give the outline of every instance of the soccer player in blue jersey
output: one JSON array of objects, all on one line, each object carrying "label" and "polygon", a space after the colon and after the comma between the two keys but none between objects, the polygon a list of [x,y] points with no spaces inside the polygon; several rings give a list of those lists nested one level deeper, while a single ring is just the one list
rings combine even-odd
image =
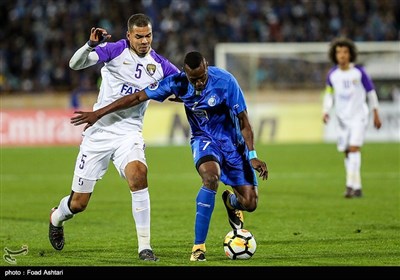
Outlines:
[{"label": "soccer player in blue jersey", "polygon": [[366,130],[369,119],[369,111],[367,99],[373,113],[374,128],[378,129],[382,126],[378,111],[378,100],[374,85],[371,79],[362,66],[355,64],[357,56],[357,50],[354,42],[347,38],[338,38],[332,41],[328,54],[330,59],[334,65],[328,73],[323,104],[323,123],[329,122],[329,113],[332,107],[335,106],[335,113],[338,123],[337,147],[338,151],[344,153],[344,163],[346,174],[346,184],[344,196],[347,198],[358,197],[362,197],[362,185],[360,172],[361,168],[361,148],[364,142]]},{"label": "soccer player in blue jersey", "polygon": [[[129,185],[132,202],[132,214],[135,222],[138,241],[138,247],[139,259],[147,261],[158,261],[153,251],[150,242],[150,200],[147,177],[147,166],[145,154],[145,145],[142,134],[143,118],[149,102],[144,102],[140,105],[110,114],[88,129],[84,130],[79,152],[76,160],[71,193],[60,200],[59,205],[51,210],[49,228],[49,239],[52,246],[57,250],[62,250],[64,246],[64,223],[78,213],[84,211],[88,204],[96,183],[106,172],[111,160],[121,176]],[[89,41],[76,51],[70,60],[70,67],[75,70],[83,69],[100,63],[104,64],[101,70],[102,81],[97,101],[93,106],[94,110],[101,108],[123,96],[128,96],[172,74],[178,73],[179,69],[165,58],[154,51],[151,47],[153,36],[152,25],[149,17],[143,14],[134,14],[128,19],[126,39],[122,39],[115,42],[104,42],[111,37],[105,29],[92,27]]]},{"label": "soccer player in blue jersey", "polygon": [[183,72],[168,77],[142,90],[122,98],[104,107],[91,112],[77,111],[75,116],[71,118],[71,123],[78,125],[86,123],[85,129],[89,128],[108,114],[123,109],[134,107],[150,99],[162,102],[173,94],[170,100],[183,102],[188,121],[191,129],[191,144],[193,159],[197,170],[202,180],[202,184],[196,198],[195,235],[190,261],[205,261],[205,243],[215,202],[215,197],[220,181],[232,187],[233,191],[227,189],[221,195],[228,214],[229,223],[233,229],[243,228],[243,211],[253,212],[256,208],[258,201],[258,184],[255,170],[259,172],[259,177],[265,180],[269,177],[266,163],[258,158],[255,148],[253,132],[248,116],[244,95],[237,81],[232,74],[214,66],[210,66],[201,53],[194,51],[185,55]]}]

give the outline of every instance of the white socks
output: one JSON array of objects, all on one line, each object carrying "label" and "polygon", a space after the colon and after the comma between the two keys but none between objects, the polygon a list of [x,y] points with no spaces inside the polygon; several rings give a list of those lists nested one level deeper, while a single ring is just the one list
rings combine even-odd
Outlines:
[{"label": "white socks", "polygon": [[361,152],[359,151],[357,152],[350,152],[349,151],[348,156],[345,160],[346,176],[346,185],[347,187],[351,187],[352,189],[357,190],[361,189]]},{"label": "white socks", "polygon": [[[132,212],[134,220],[135,221],[138,240],[138,252],[139,252],[145,249],[151,249],[150,242],[150,200],[149,195],[148,188],[142,190],[131,192],[132,198]],[[70,210],[68,206],[68,201],[70,196],[69,195],[63,198],[62,198],[58,207],[51,215],[51,223],[55,226],[59,227],[63,225],[66,220],[71,219],[74,215]]]},{"label": "white socks", "polygon": [[57,209],[52,213],[51,218],[51,223],[55,226],[59,227],[63,226],[64,222],[69,219],[71,219],[74,215],[70,210],[68,206],[68,201],[70,196],[69,195],[61,199],[58,209]]},{"label": "white socks", "polygon": [[148,188],[133,192],[131,192],[132,198],[132,211],[133,217],[135,221],[138,240],[138,252],[139,252],[145,249],[151,249],[150,242],[150,200],[149,195]]}]

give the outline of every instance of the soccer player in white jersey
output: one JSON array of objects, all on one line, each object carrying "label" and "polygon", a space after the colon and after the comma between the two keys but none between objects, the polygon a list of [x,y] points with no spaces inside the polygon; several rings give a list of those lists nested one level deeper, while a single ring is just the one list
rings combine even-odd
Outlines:
[{"label": "soccer player in white jersey", "polygon": [[[143,118],[148,105],[147,101],[136,106],[110,114],[103,118],[90,128],[84,130],[79,153],[76,160],[71,194],[61,199],[59,205],[51,210],[49,229],[49,241],[56,250],[62,250],[64,246],[64,222],[71,218],[76,214],[85,210],[88,204],[96,183],[106,172],[111,160],[121,176],[126,180],[130,188],[132,200],[132,214],[135,222],[137,234],[139,259],[147,261],[157,261],[158,259],[153,252],[150,241],[150,201],[147,177],[147,167],[145,153],[145,144],[142,136]],[[105,63],[101,70],[102,81],[97,101],[93,106],[93,110],[103,107],[117,99],[141,90],[151,84],[155,83],[168,76],[179,72],[178,68],[162,56],[156,53],[151,47],[153,37],[151,19],[143,14],[134,14],[128,19],[126,39],[122,39],[115,42],[105,42],[111,37],[104,28],[92,28],[89,41],[76,51],[70,60],[70,67],[75,70],[83,69],[99,63]]]},{"label": "soccer player in white jersey", "polygon": [[344,152],[345,157],[344,162],[346,173],[346,187],[344,196],[347,198],[358,197],[362,197],[361,164],[361,148],[364,142],[365,134],[369,118],[369,113],[368,102],[372,110],[374,126],[378,130],[382,124],[379,116],[378,109],[379,105],[377,95],[372,81],[362,66],[354,64],[357,57],[357,50],[354,42],[347,38],[337,38],[331,43],[328,55],[334,65],[330,70],[327,76],[325,93],[323,103],[323,122],[326,124],[329,120],[329,112],[334,105],[338,123],[337,148],[339,152]]},{"label": "soccer player in white jersey", "polygon": [[252,212],[256,210],[258,203],[258,181],[256,175],[256,170],[264,181],[268,178],[268,171],[266,163],[258,158],[255,148],[252,126],[248,117],[247,106],[243,92],[234,76],[223,69],[213,66],[209,66],[207,61],[200,52],[194,51],[185,54],[183,72],[165,78],[160,83],[154,84],[134,94],[126,96],[104,107],[92,112],[77,111],[71,122],[76,125],[87,123],[86,128],[94,124],[113,112],[135,106],[150,99],[162,102],[172,95],[176,97],[168,99],[182,101],[191,130],[191,137],[190,141],[194,163],[202,183],[196,198],[195,235],[190,261],[206,261],[206,248],[205,244],[215,203],[215,198],[220,181],[227,185],[231,186],[233,191],[226,189],[222,194],[222,199],[227,211],[229,224],[234,229],[241,229],[244,225],[243,211]]}]

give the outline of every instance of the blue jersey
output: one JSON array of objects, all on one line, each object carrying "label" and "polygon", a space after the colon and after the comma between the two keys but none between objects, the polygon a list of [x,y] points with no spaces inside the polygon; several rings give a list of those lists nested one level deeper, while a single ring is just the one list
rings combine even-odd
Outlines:
[{"label": "blue jersey", "polygon": [[145,88],[146,93],[150,99],[156,100],[162,102],[173,93],[183,101],[186,114],[191,129],[192,137],[201,136],[211,138],[217,140],[228,149],[235,149],[236,145],[243,144],[244,140],[242,136],[238,120],[236,116],[247,108],[242,90],[233,75],[226,71],[216,67],[208,66],[208,80],[205,89],[197,96],[193,85],[188,80],[185,73],[183,72],[167,77],[152,87]]},{"label": "blue jersey", "polygon": [[220,164],[221,170],[221,181],[227,185],[234,187],[239,186],[250,185],[257,186],[257,179],[254,171],[248,158],[248,151],[241,133],[239,121],[237,115],[247,109],[243,93],[237,81],[232,74],[220,68],[208,66],[208,80],[205,88],[200,94],[196,94],[194,87],[188,80],[185,73],[183,72],[166,77],[158,83],[155,83],[145,89],[147,96],[151,99],[156,100],[161,102],[173,94],[178,97],[183,101],[185,110],[192,134],[191,143],[193,158],[197,168],[205,161],[212,160],[216,161]]}]

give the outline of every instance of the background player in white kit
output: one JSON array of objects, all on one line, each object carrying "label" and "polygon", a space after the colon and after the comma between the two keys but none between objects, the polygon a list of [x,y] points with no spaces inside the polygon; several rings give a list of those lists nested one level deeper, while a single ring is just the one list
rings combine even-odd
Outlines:
[{"label": "background player in white kit", "polygon": [[[83,137],[76,163],[73,177],[71,194],[61,199],[59,206],[53,208],[50,215],[49,234],[50,243],[57,250],[62,250],[64,246],[64,235],[63,226],[65,221],[72,218],[76,214],[85,210],[87,206],[96,183],[105,173],[111,160],[121,176],[128,182],[132,198],[132,213],[135,221],[138,240],[138,250],[140,259],[148,261],[155,261],[159,259],[154,255],[150,242],[150,201],[147,178],[147,167],[145,155],[145,145],[142,135],[143,118],[149,102],[145,102],[131,108],[110,114],[100,120],[94,125],[83,132]],[[151,49],[153,36],[150,18],[143,14],[136,14],[129,17],[128,24],[127,39],[122,39],[114,43],[105,43],[111,36],[103,28],[92,28],[89,41],[74,53],[70,61],[70,67],[75,70],[80,70],[99,63],[105,63],[101,69],[102,81],[97,101],[93,106],[93,110],[103,107],[117,99],[143,89],[147,86],[179,71],[177,67]]]},{"label": "background player in white kit", "polygon": [[368,101],[373,113],[374,127],[378,129],[382,126],[378,111],[378,100],[374,85],[371,79],[365,71],[363,67],[354,64],[357,57],[357,50],[353,41],[347,38],[337,38],[330,44],[329,54],[329,58],[336,65],[328,72],[323,105],[323,123],[329,122],[329,111],[334,105],[338,124],[337,150],[345,154],[344,162],[346,173],[346,188],[344,196],[347,198],[362,196],[361,167],[361,148],[364,142],[365,134],[368,123],[369,117]]}]

